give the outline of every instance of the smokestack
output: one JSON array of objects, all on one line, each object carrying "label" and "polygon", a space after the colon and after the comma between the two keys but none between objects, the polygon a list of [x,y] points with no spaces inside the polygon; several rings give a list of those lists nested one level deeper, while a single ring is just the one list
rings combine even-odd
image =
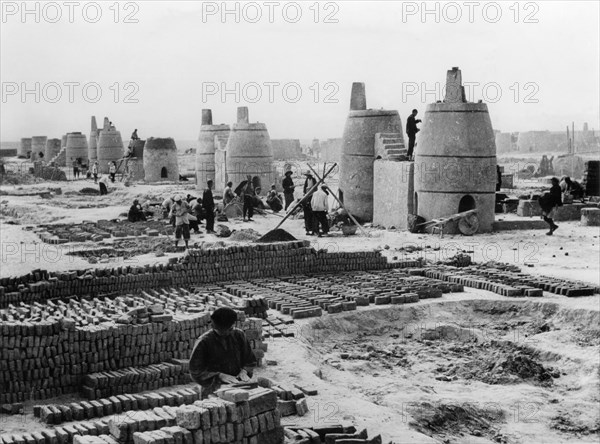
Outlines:
[{"label": "smokestack", "polygon": [[211,109],[202,109],[202,121],[201,125],[212,125],[212,113]]},{"label": "smokestack", "polygon": [[93,116],[91,118],[91,132],[93,133],[97,132],[97,125],[96,118],[97,117]]},{"label": "smokestack", "polygon": [[105,130],[109,130],[110,128],[110,122],[108,118],[109,117],[104,117],[103,129]]},{"label": "smokestack", "polygon": [[248,107],[238,107],[237,110],[237,123],[240,124],[248,124],[249,122],[249,116]]},{"label": "smokestack", "polygon": [[365,110],[367,109],[365,88],[365,84],[360,82],[354,82],[352,85],[351,97],[350,110]]},{"label": "smokestack", "polygon": [[466,99],[464,89],[462,85],[462,75],[460,69],[457,67],[453,67],[452,70],[447,70],[447,79],[445,87],[445,96],[443,102],[446,103],[462,103],[466,102]]}]

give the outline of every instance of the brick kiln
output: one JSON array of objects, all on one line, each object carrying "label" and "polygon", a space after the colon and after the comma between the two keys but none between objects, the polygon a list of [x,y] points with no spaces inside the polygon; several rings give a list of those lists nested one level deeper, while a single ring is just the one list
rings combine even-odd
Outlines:
[{"label": "brick kiln", "polygon": [[[202,109],[202,121],[198,141],[196,156],[196,181],[198,190],[203,190],[206,186],[207,179],[216,179],[215,166],[215,159],[216,143],[215,138],[228,139],[230,131],[229,125],[223,124],[213,125],[212,120],[212,111],[209,109]],[[218,182],[219,189],[223,189],[225,184]]]},{"label": "brick kiln", "polygon": [[172,138],[157,138],[151,137],[146,140],[144,148],[143,159],[143,163],[146,182],[171,181],[178,181],[179,175],[177,153],[177,148],[175,142]]},{"label": "brick kiln", "polygon": [[364,83],[354,83],[352,89],[350,109],[344,129],[342,151],[340,167],[340,192],[347,210],[361,221],[373,221],[373,195],[375,148],[375,134],[380,133],[402,133],[402,124],[398,112],[394,110],[381,110],[367,109]]},{"label": "brick kiln", "polygon": [[[461,72],[457,67],[447,72],[446,93],[444,101],[427,105],[418,146],[415,156],[414,180],[415,184],[414,212],[429,221],[434,219],[473,209],[478,209],[479,232],[490,232],[494,221],[496,172],[496,152],[495,137],[486,103],[467,103],[461,78]],[[445,233],[458,233],[458,223],[454,222],[446,225]]]}]

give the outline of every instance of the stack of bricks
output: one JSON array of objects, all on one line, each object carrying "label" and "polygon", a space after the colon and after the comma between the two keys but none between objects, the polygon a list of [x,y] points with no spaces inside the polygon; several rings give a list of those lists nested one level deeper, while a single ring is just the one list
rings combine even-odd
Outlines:
[{"label": "stack of bricks", "polygon": [[[177,425],[191,433],[193,444],[214,443],[282,444],[284,440],[283,429],[280,422],[280,415],[277,409],[277,396],[275,392],[267,388],[259,387],[251,390],[235,389],[224,389],[217,391],[218,397],[211,398],[196,402],[192,405],[180,407],[177,411]],[[151,436],[142,436],[133,434],[134,444],[148,444],[155,443]]]},{"label": "stack of bricks", "polygon": [[382,444],[381,434],[369,439],[366,428],[358,432],[353,425],[329,424],[331,425],[309,427],[287,426],[284,429],[284,434],[290,443],[299,444]]},{"label": "stack of bricks", "polygon": [[47,272],[39,269],[25,276],[0,279],[0,308],[6,307],[11,303],[44,301],[51,298],[76,296],[81,297],[118,293],[137,292],[143,290],[171,287],[185,287],[219,281],[273,277],[295,273],[313,273],[395,268],[414,266],[413,261],[390,263],[378,251],[366,252],[351,252],[329,253],[322,250],[316,251],[308,241],[293,241],[273,244],[261,244],[250,246],[233,246],[205,249],[191,249],[177,262],[140,266],[124,266],[113,268],[99,268],[62,272]]},{"label": "stack of bricks", "polygon": [[175,407],[192,403],[200,399],[200,395],[198,391],[183,388],[177,390],[156,392],[145,394],[124,394],[96,400],[75,402],[67,404],[53,404],[34,406],[34,416],[49,425],[56,425],[65,422],[91,420],[125,412],[132,410],[150,410],[160,407],[168,406]]},{"label": "stack of bricks", "polygon": [[[115,371],[132,367],[148,366],[161,363],[173,363],[172,359],[187,360],[198,337],[210,329],[210,313],[206,306],[201,313],[175,313],[169,321],[152,322],[150,316],[145,323],[137,324],[133,323],[123,324],[113,321],[105,321],[98,324],[78,327],[72,319],[55,316],[29,321],[5,321],[0,326],[0,404],[11,404],[30,399],[45,399],[80,390],[85,376],[91,373]],[[262,319],[246,319],[244,313],[240,311],[236,326],[247,333],[260,365],[267,345],[262,342]],[[149,387],[150,381],[130,374],[131,370],[110,375],[122,385],[132,385],[142,388]],[[105,396],[109,393],[120,393],[121,387],[117,386],[91,389],[87,394],[91,397]],[[159,385],[169,382],[179,383],[184,377],[180,373],[176,376],[164,376],[151,383]],[[146,369],[138,371],[146,375],[153,372]]]},{"label": "stack of bricks", "polygon": [[437,266],[419,270],[423,275],[474,288],[488,290],[506,296],[518,297],[523,296],[542,296],[544,291],[570,297],[591,295],[600,293],[600,289],[585,283],[544,276],[535,276],[524,273],[520,273],[518,269],[501,269],[478,265],[458,268],[446,266]]},{"label": "stack of bricks", "polygon": [[169,236],[173,234],[174,229],[170,224],[168,225],[161,221],[150,221],[133,223],[126,220],[118,221],[99,220],[98,222],[86,221],[80,224],[66,224],[42,225],[34,230],[44,243],[53,244],[63,244],[69,242],[82,242],[91,241],[98,242],[111,237],[120,237],[133,236],[137,237],[145,235],[154,236],[161,234]]}]

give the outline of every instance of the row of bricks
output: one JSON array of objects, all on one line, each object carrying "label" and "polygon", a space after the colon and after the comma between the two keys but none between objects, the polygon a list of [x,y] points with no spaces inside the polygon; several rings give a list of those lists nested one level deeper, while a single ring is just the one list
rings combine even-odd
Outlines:
[{"label": "row of bricks", "polygon": [[126,394],[113,396],[96,400],[75,402],[68,404],[34,406],[34,415],[47,424],[52,424],[96,418],[133,410],[144,410],[167,406],[175,407],[186,404],[191,404],[199,399],[199,393],[191,389],[179,389],[181,390],[157,392],[145,394]]}]

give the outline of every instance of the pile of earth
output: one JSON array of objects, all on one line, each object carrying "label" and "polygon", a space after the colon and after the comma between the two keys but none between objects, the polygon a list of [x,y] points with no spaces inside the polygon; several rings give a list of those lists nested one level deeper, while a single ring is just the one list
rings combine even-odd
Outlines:
[{"label": "pile of earth", "polygon": [[271,231],[266,234],[255,241],[256,242],[261,243],[282,242],[286,242],[298,240],[288,232],[282,229],[276,229]]},{"label": "pile of earth", "polygon": [[240,242],[250,242],[255,241],[261,237],[261,234],[254,230],[250,228],[247,229],[235,230],[230,237],[230,240]]},{"label": "pile of earth", "polygon": [[493,341],[487,344],[479,344],[475,347],[487,350],[471,354],[472,359],[458,365],[450,365],[445,372],[445,377],[457,376],[466,379],[475,379],[488,384],[513,384],[526,381],[536,385],[548,387],[553,385],[553,379],[560,377],[560,371],[552,367],[546,367],[536,360],[537,352],[527,347],[508,343],[500,344]]},{"label": "pile of earth", "polygon": [[487,437],[498,443],[506,443],[509,439],[500,433],[495,423],[501,423],[505,421],[505,413],[498,409],[481,408],[476,405],[463,404],[458,405],[443,403],[434,403],[422,402],[408,404],[406,411],[412,418],[408,425],[421,433],[439,438],[444,442],[455,442],[457,436],[464,437],[463,443],[471,441],[467,436]]}]

